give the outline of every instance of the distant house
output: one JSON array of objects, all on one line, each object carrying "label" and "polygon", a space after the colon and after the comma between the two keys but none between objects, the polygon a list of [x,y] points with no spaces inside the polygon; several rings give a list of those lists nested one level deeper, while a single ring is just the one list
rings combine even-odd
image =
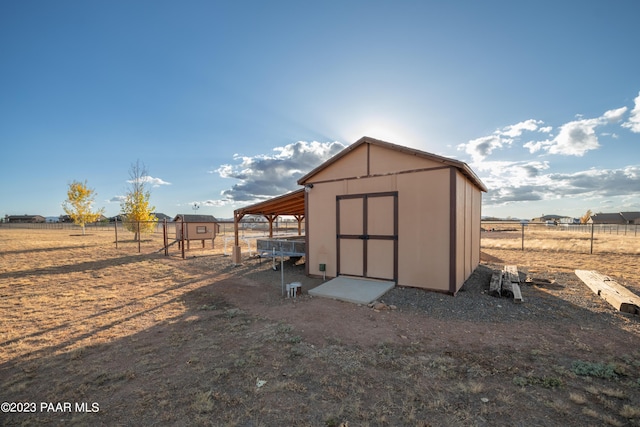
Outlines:
[{"label": "distant house", "polygon": [[211,240],[213,246],[216,235],[219,233],[219,228],[218,220],[212,215],[178,214],[173,220],[176,225],[176,240],[181,241],[183,240],[183,229],[184,231],[184,238],[187,242],[187,250],[189,247],[189,242],[192,240],[201,240],[203,248],[205,245],[205,240]]},{"label": "distant house", "polygon": [[[166,218],[167,222],[169,222],[173,221],[173,218],[165,214],[161,213],[153,213],[150,215],[154,215],[158,220],[158,224],[164,221]],[[123,214],[118,214],[118,215],[111,217],[107,218],[109,222],[124,222],[125,218]]]},{"label": "distant house", "polygon": [[162,222],[166,220],[167,222],[171,222],[173,219],[173,218],[163,213],[156,213],[158,212],[151,214],[154,215],[158,220],[158,222]]},{"label": "distant house", "polygon": [[4,218],[6,218],[6,222],[13,223],[42,223],[46,222],[46,217],[39,215],[28,215],[8,215]]},{"label": "distant house", "polygon": [[640,212],[621,212],[622,217],[627,221],[627,224],[640,224]]},{"label": "distant house", "polygon": [[[73,222],[73,221],[69,215],[60,215],[57,220],[58,221],[50,221],[52,222],[69,223]],[[94,223],[101,222],[107,222],[107,221],[111,222],[113,218],[108,218],[104,215],[100,214],[98,218]]]},{"label": "distant house", "polygon": [[620,225],[633,224],[640,224],[640,212],[622,212],[618,213],[600,213],[592,215],[587,222],[591,224],[616,224]]},{"label": "distant house", "polygon": [[555,215],[544,215],[537,218],[532,218],[531,223],[543,223],[550,224],[548,223],[559,224],[572,224],[576,222],[574,218],[565,216]]}]

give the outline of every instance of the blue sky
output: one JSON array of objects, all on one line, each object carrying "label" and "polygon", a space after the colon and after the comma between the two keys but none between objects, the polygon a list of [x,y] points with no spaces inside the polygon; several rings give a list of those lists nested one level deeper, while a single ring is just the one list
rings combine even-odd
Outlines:
[{"label": "blue sky", "polygon": [[32,1],[0,1],[0,179],[0,215],[29,214],[59,216],[69,182],[84,179],[97,192],[96,203],[108,216],[119,213],[119,200],[126,192],[130,166],[139,159],[148,168],[152,205],[165,214],[190,213],[195,202],[201,206],[198,212],[231,218],[233,209],[296,188],[296,179],[340,150],[365,135],[467,162],[491,190],[483,196],[483,215],[529,218],[545,214],[580,216],[586,211],[609,212],[640,210],[640,35],[637,23],[640,7],[638,1],[270,1]]}]

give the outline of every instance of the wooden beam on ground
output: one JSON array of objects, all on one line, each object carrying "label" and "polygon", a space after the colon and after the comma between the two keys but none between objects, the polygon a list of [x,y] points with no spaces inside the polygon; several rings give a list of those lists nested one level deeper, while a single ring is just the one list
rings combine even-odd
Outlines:
[{"label": "wooden beam on ground", "polygon": [[575,270],[575,274],[595,293],[600,296],[611,305],[618,310],[622,312],[640,315],[640,297],[629,290],[612,279],[595,271],[583,270]]},{"label": "wooden beam on ground", "polygon": [[519,284],[520,284],[519,275],[517,268],[517,266],[511,265],[505,265],[502,271],[494,271],[494,272],[491,278],[489,289],[489,295],[497,297],[505,296],[506,297],[513,297],[515,303],[520,303],[524,302]]},{"label": "wooden beam on ground", "polygon": [[489,290],[489,294],[490,296],[499,297],[501,296],[502,276],[502,271],[498,272],[494,272],[491,278],[491,280]]},{"label": "wooden beam on ground", "polygon": [[505,265],[503,270],[504,272],[506,281],[513,283],[520,283],[519,275],[518,271],[517,266],[513,265]]},{"label": "wooden beam on ground", "polygon": [[501,291],[501,295],[508,298],[513,297],[513,289],[512,282],[509,281],[504,278],[503,277]]},{"label": "wooden beam on ground", "polygon": [[517,266],[513,265],[505,265],[503,269],[502,295],[509,297],[513,297],[515,302],[522,302],[522,298],[521,293],[519,286],[520,281]]},{"label": "wooden beam on ground", "polygon": [[524,302],[523,298],[522,297],[521,290],[519,284],[515,283],[512,283],[513,296],[515,304],[516,303],[520,303]]}]

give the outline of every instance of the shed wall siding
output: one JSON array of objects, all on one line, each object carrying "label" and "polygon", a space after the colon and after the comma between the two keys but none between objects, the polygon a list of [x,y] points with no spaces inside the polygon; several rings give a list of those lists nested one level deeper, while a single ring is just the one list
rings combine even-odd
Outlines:
[{"label": "shed wall siding", "polygon": [[472,240],[471,244],[472,254],[472,265],[474,270],[479,265],[480,261],[481,235],[481,220],[482,192],[476,187],[472,185],[473,194],[472,201]]},{"label": "shed wall siding", "polygon": [[313,182],[317,182],[363,176],[367,175],[367,144],[358,147],[325,169],[318,172],[313,178]]},{"label": "shed wall siding", "polygon": [[370,145],[370,175],[394,173],[419,169],[439,167],[443,164],[427,159],[407,154],[402,152],[391,150],[375,145]]},{"label": "shed wall siding", "polygon": [[478,265],[480,256],[480,216],[481,192],[471,182],[458,172],[456,178],[456,192],[457,200],[456,223],[456,267],[455,288],[456,293]]},{"label": "shed wall siding", "polygon": [[[219,227],[216,223],[185,223],[184,229],[185,231],[185,240],[206,240],[215,238]],[[181,240],[182,226],[182,221],[176,221],[176,238]],[[206,227],[206,233],[198,233],[198,227]]]},{"label": "shed wall siding", "polygon": [[399,197],[399,270],[398,284],[441,291],[448,291],[449,263],[449,226],[450,222],[449,209],[450,193],[449,188],[450,174],[446,168],[437,170],[398,175]]},{"label": "shed wall siding", "polygon": [[307,248],[309,265],[308,269],[310,275],[322,275],[318,264],[326,264],[326,276],[335,277],[337,273],[336,256],[336,195],[345,194],[346,190],[346,183],[342,180],[320,184],[316,184],[307,197],[308,208],[306,225],[308,236],[308,243]]}]

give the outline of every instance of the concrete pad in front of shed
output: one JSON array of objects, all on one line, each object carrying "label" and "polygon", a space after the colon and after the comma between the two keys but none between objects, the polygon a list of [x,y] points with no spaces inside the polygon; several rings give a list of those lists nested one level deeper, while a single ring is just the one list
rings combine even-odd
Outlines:
[{"label": "concrete pad in front of shed", "polygon": [[379,298],[395,286],[395,283],[391,281],[385,281],[354,277],[339,276],[315,288],[309,290],[309,295],[330,298],[358,304],[369,304]]}]

